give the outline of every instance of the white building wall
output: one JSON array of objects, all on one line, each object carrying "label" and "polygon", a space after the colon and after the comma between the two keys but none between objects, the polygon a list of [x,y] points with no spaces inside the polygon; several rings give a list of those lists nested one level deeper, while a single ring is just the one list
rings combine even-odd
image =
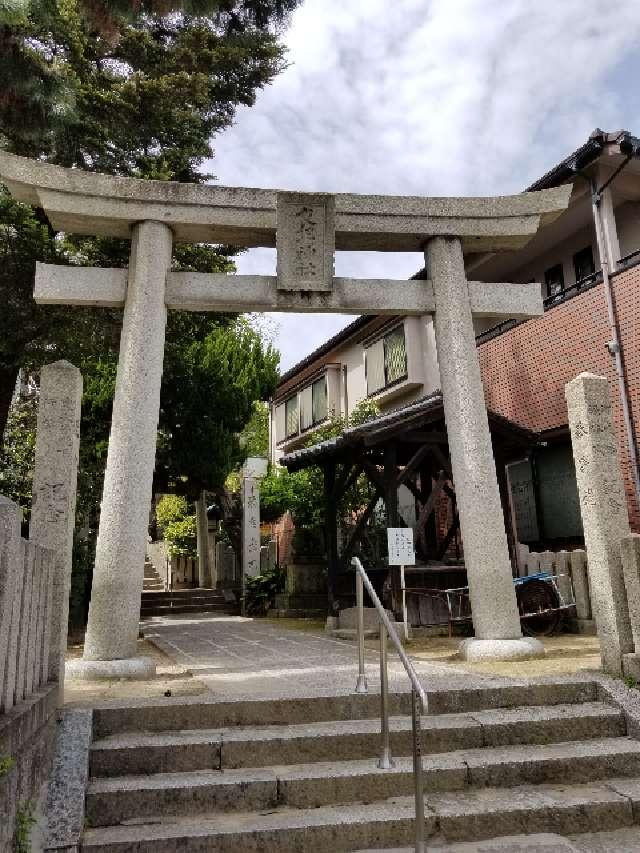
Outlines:
[{"label": "white building wall", "polygon": [[622,204],[615,209],[615,215],[620,247],[621,258],[636,251],[640,250],[640,202],[633,201],[629,201]]}]

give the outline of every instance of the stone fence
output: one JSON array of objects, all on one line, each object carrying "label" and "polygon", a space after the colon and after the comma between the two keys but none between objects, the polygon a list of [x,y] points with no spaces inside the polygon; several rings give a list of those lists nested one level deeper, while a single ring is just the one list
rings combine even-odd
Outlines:
[{"label": "stone fence", "polygon": [[59,688],[49,680],[50,657],[57,652],[52,640],[53,581],[56,564],[54,552],[20,536],[20,509],[15,503],[0,495],[0,803],[0,850],[11,849],[14,823],[18,811],[29,809],[28,805],[47,778],[50,767],[56,728],[55,714]]},{"label": "stone fence", "polygon": [[198,587],[198,564],[196,558],[180,555],[173,555],[168,558],[170,575],[170,588],[175,589]]},{"label": "stone fence", "polygon": [[51,641],[51,618],[53,599],[53,577],[55,565],[54,553],[34,542],[20,537],[20,508],[14,503],[0,495],[0,682],[2,689],[0,696],[0,708],[5,714],[49,680],[49,660]]},{"label": "stone fence", "polygon": [[526,576],[546,571],[559,576],[558,587],[562,595],[569,600],[574,599],[576,606],[576,614],[578,621],[578,627],[587,630],[592,627],[592,613],[587,565],[587,554],[585,550],[579,549],[571,551],[562,550],[557,552],[548,551],[540,552],[531,552],[527,546],[520,544],[518,558],[520,576]]}]

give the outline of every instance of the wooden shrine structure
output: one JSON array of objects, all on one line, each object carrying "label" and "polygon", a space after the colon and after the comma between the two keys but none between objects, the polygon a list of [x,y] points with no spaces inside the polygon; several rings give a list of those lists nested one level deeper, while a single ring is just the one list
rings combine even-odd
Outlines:
[{"label": "wooden shrine structure", "polygon": [[[417,504],[415,537],[417,564],[421,569],[415,580],[425,585],[437,587],[457,576],[460,585],[466,585],[466,575],[459,548],[459,518],[451,466],[442,394],[438,391],[415,402],[379,416],[361,425],[348,428],[339,436],[290,453],[280,460],[292,472],[319,465],[324,474],[325,514],[325,539],[327,552],[329,613],[339,610],[341,596],[351,598],[351,559],[356,553],[365,530],[380,500],[384,503],[386,527],[406,526],[399,509],[398,490],[402,484],[413,494]],[[488,419],[512,567],[516,569],[516,536],[513,524],[505,465],[522,459],[537,441],[534,433],[489,410]],[[345,540],[339,548],[339,504],[346,492],[363,473],[372,485],[371,497]],[[392,609],[397,612],[400,608],[399,572],[391,571]],[[446,499],[451,503],[448,513],[438,512]],[[452,559],[444,559],[453,547],[457,552]],[[447,517],[446,526],[438,522]]]}]

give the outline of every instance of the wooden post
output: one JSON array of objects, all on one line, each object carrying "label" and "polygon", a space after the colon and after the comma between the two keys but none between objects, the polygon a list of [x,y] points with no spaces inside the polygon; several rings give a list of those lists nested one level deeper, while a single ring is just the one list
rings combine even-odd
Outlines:
[{"label": "wooden post", "polygon": [[339,607],[336,592],[337,577],[339,568],[337,519],[337,503],[335,491],[336,483],[336,465],[334,461],[329,461],[324,466],[325,526],[326,546],[328,569],[327,579],[328,589],[328,616],[337,616]]},{"label": "wooden post", "polygon": [[[387,527],[394,528],[401,526],[400,516],[398,506],[398,488],[397,449],[395,444],[388,444],[384,450],[384,498]],[[402,607],[401,581],[399,567],[393,566],[389,568],[391,583],[392,609],[397,619],[401,619]]]},{"label": "wooden post", "polygon": [[[417,542],[422,544],[424,553],[420,555],[426,559],[434,556],[437,550],[437,540],[436,513],[434,507],[434,511],[430,512],[421,528],[418,522]],[[431,494],[433,490],[433,480],[430,466],[423,464],[420,469],[420,490],[424,499],[421,503],[421,509],[424,509],[429,500]],[[422,511],[419,515],[419,522],[422,517]]]}]

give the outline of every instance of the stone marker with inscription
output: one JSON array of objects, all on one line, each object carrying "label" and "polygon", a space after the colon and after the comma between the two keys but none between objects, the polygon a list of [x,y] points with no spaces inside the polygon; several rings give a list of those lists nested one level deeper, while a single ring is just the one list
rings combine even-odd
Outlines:
[{"label": "stone marker with inscription", "polygon": [[333,283],[335,242],[335,204],[333,196],[328,194],[317,194],[278,192],[277,197],[277,285],[279,290],[294,291],[318,291],[331,292]]},{"label": "stone marker with inscription", "polygon": [[56,553],[51,598],[45,609],[53,615],[45,626],[45,631],[51,631],[51,641],[44,637],[45,647],[50,648],[49,660],[42,663],[48,667],[49,680],[63,682],[68,625],[68,606],[71,578],[73,541],[75,514],[82,389],[82,379],[79,369],[65,361],[59,361],[45,366],[41,373],[41,387],[38,414],[32,509],[30,525],[30,537]]},{"label": "stone marker with inscription", "polygon": [[242,568],[243,576],[254,577],[260,574],[260,499],[259,494],[260,480],[265,476],[267,468],[267,460],[257,457],[250,457],[246,461],[242,471],[241,495],[242,499]]},{"label": "stone marker with inscription", "polygon": [[621,540],[630,533],[626,501],[613,425],[609,382],[607,378],[589,373],[582,373],[566,385],[565,390],[587,555],[591,603],[600,641],[603,669],[612,674],[623,674],[623,655],[633,652],[634,647],[624,581],[620,548]]}]

